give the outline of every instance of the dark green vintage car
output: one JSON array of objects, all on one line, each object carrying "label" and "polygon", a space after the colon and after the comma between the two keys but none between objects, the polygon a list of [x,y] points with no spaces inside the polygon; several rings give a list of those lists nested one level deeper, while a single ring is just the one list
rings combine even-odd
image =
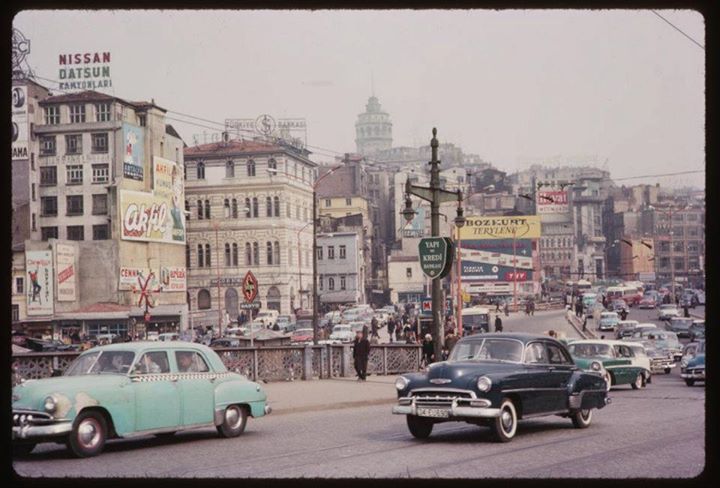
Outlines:
[{"label": "dark green vintage car", "polygon": [[564,344],[547,336],[512,333],[486,333],[464,337],[456,343],[448,360],[430,365],[426,372],[402,374],[395,382],[399,403],[393,407],[393,414],[405,415],[410,433],[417,438],[427,438],[437,422],[459,421],[490,427],[497,441],[506,442],[515,437],[518,420],[541,416],[554,415],[570,418],[576,428],[586,428],[591,424],[593,408],[602,408],[609,403],[604,379],[600,374],[585,372],[575,365]]}]

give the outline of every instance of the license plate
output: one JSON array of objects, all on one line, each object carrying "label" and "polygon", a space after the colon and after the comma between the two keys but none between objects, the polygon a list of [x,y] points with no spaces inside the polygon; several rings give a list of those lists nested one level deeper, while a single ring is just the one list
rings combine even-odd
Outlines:
[{"label": "license plate", "polygon": [[429,417],[444,418],[449,418],[449,411],[445,409],[427,408],[417,408],[417,416]]}]

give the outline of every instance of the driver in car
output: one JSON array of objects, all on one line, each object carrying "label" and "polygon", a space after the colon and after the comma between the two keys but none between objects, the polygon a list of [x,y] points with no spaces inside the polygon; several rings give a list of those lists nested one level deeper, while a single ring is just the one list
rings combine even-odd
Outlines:
[{"label": "driver in car", "polygon": [[193,361],[193,353],[185,352],[178,352],[177,355],[178,363],[178,367],[179,371],[184,372],[200,372],[195,361]]}]

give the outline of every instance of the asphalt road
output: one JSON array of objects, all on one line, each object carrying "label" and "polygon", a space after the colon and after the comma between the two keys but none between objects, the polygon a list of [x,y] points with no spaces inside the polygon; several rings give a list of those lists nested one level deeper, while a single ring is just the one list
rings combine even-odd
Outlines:
[{"label": "asphalt road", "polygon": [[[270,416],[250,422],[244,435],[235,439],[220,439],[213,429],[181,433],[170,439],[145,438],[110,441],[101,457],[80,460],[72,458],[62,445],[42,444],[27,458],[13,460],[18,475],[34,477],[260,477],[361,477],[378,478],[491,477],[546,478],[551,477],[624,478],[693,477],[703,472],[705,457],[705,386],[686,387],[675,369],[670,375],[656,375],[646,389],[633,390],[627,385],[614,388],[611,393],[613,404],[594,412],[593,424],[585,430],[575,429],[567,418],[547,417],[520,422],[516,439],[502,445],[491,441],[488,429],[461,423],[437,425],[429,441],[417,441],[409,435],[403,417],[390,414],[390,405],[371,406]],[[562,312],[550,312],[531,317],[517,316],[506,321],[506,330],[543,332],[549,329],[573,331],[562,318]],[[629,318],[640,320],[642,312],[634,309]]]}]

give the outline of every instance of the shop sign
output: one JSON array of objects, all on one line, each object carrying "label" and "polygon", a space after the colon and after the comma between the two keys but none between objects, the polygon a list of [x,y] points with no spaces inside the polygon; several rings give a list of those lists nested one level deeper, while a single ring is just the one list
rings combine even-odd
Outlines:
[{"label": "shop sign", "polygon": [[468,217],[465,224],[460,230],[460,239],[531,239],[540,238],[541,232],[541,226],[540,217],[536,215],[525,215],[523,216],[483,217]]},{"label": "shop sign", "polygon": [[448,274],[451,268],[452,260],[453,243],[449,238],[441,237],[434,237],[430,238],[424,238],[419,241],[419,255],[421,268],[424,274],[432,279],[442,278]]}]

